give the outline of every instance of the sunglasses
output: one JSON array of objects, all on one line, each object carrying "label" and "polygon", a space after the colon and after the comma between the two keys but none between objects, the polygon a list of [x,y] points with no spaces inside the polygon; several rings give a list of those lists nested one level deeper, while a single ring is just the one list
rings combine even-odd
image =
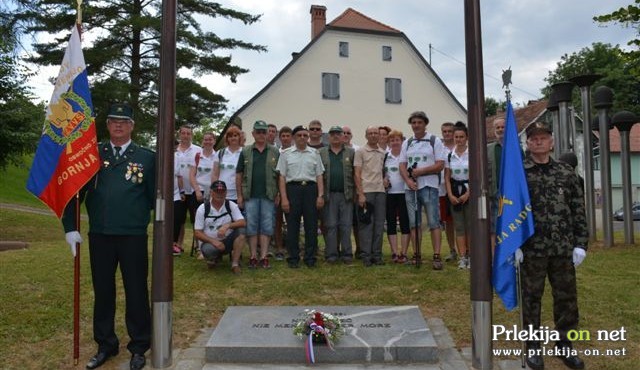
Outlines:
[{"label": "sunglasses", "polygon": [[321,131],[322,129],[318,127],[313,127],[309,128],[309,131]]}]

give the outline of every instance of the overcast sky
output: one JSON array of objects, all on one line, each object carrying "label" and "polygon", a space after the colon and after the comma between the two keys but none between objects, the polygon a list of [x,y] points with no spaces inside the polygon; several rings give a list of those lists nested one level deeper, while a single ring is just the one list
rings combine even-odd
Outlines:
[{"label": "overcast sky", "polygon": [[[203,20],[203,28],[211,30],[222,37],[230,37],[267,46],[268,52],[262,53],[234,50],[220,53],[230,54],[234,64],[250,69],[249,73],[240,76],[235,84],[220,76],[204,76],[198,80],[213,91],[229,98],[229,115],[236,111],[261,89],[290,61],[292,52],[301,51],[310,41],[310,6],[314,4],[327,6],[327,24],[350,7],[378,21],[404,32],[425,58],[429,61],[429,43],[433,47],[431,55],[432,67],[462,104],[466,107],[466,83],[464,39],[464,0],[330,0],[320,1],[298,0],[220,0],[224,6],[253,14],[262,14],[261,22],[247,27],[240,22],[224,20]],[[514,103],[521,103],[540,97],[540,89],[545,86],[544,79],[565,53],[573,53],[596,42],[618,44],[625,48],[628,41],[635,37],[633,30],[614,24],[604,27],[592,22],[592,16],[606,14],[633,2],[626,0],[481,0],[482,34],[484,68],[485,96],[503,100],[501,73],[510,66],[513,71],[512,95]],[[32,83],[43,100],[48,100],[54,88],[42,81],[57,73],[57,68],[41,69],[41,77]]]}]

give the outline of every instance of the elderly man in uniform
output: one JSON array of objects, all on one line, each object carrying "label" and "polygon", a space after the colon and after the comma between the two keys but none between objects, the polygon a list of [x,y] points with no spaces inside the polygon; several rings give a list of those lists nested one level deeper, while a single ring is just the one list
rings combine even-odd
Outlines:
[{"label": "elderly man in uniform", "polygon": [[287,218],[287,237],[286,244],[289,254],[287,261],[290,268],[298,268],[300,259],[299,242],[300,219],[304,218],[305,239],[304,262],[309,268],[316,267],[318,211],[324,207],[324,191],[323,176],[324,168],[317,150],[308,145],[309,132],[305,126],[296,126],[292,131],[294,139],[294,146],[282,153],[277,166],[277,170],[280,174],[279,182],[281,198],[281,207]]},{"label": "elderly man in uniform", "polygon": [[[516,258],[521,264],[524,329],[531,325],[535,330],[540,327],[541,302],[547,276],[552,289],[555,330],[559,332],[560,340],[555,344],[565,365],[573,369],[584,369],[584,363],[572,349],[572,344],[567,336],[568,332],[577,329],[579,320],[575,269],[585,258],[588,239],[583,192],[576,174],[569,165],[553,160],[550,155],[553,147],[552,131],[546,123],[536,122],[526,129],[528,154],[524,162],[535,227],[534,235],[527,240],[520,249],[516,250]],[[544,364],[540,344],[535,340],[527,343],[527,365],[533,369],[544,369]]]},{"label": "elderly man in uniform", "polygon": [[[334,126],[329,129],[329,146],[321,148],[319,152],[325,171],[324,177],[325,199],[325,205],[323,213],[323,219],[325,230],[325,260],[330,263],[336,262],[340,256],[345,264],[351,264],[353,257],[351,241],[354,189],[354,176],[353,163],[355,152],[352,148],[347,147],[343,142],[343,129],[339,126]],[[338,249],[338,240],[340,240],[341,254]]]},{"label": "elderly man in uniform", "polygon": [[[126,298],[126,325],[130,341],[127,346],[132,355],[130,362],[130,369],[142,369],[145,364],[145,353],[150,347],[151,326],[147,279],[148,273],[147,229],[155,197],[155,153],[132,143],[131,136],[134,126],[132,107],[121,104],[113,104],[106,119],[110,140],[99,145],[99,152],[102,165],[98,173],[81,191],[81,200],[85,200],[89,221],[89,249],[94,295],[93,335],[99,349],[86,365],[87,369],[96,369],[119,352],[119,341],[114,329],[116,305],[116,291],[115,272],[120,267]],[[81,243],[82,239],[76,228],[77,222],[75,205],[72,201],[66,209],[62,220],[66,234],[66,239],[75,255],[75,243]]]}]

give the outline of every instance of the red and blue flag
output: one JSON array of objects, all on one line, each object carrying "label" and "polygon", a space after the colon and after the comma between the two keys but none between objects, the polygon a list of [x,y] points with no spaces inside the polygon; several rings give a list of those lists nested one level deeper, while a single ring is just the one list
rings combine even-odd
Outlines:
[{"label": "red and blue flag", "polygon": [[74,195],[96,174],[100,167],[95,123],[86,67],[81,47],[79,30],[74,26],[55,84],[54,92],[47,108],[43,132],[37,148],[27,183],[27,189],[46,204],[60,218],[66,206]]}]

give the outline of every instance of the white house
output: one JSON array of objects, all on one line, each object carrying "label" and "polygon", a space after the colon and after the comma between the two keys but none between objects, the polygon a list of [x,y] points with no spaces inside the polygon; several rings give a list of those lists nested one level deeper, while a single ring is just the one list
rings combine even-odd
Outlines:
[{"label": "white house", "polygon": [[368,17],[351,8],[347,10],[327,25],[325,6],[311,5],[311,17],[312,39],[301,52],[293,54],[292,60],[261,90],[236,112],[232,116],[229,123],[239,123],[247,134],[248,143],[253,140],[250,134],[253,123],[258,119],[281,126],[307,125],[313,119],[321,120],[325,133],[332,125],[351,126],[355,143],[363,144],[366,127],[370,125],[387,125],[402,130],[405,135],[411,133],[406,121],[411,112],[418,110],[425,111],[431,121],[427,130],[439,135],[441,123],[448,121],[466,121],[466,110],[454,96],[407,37],[400,31]]}]

